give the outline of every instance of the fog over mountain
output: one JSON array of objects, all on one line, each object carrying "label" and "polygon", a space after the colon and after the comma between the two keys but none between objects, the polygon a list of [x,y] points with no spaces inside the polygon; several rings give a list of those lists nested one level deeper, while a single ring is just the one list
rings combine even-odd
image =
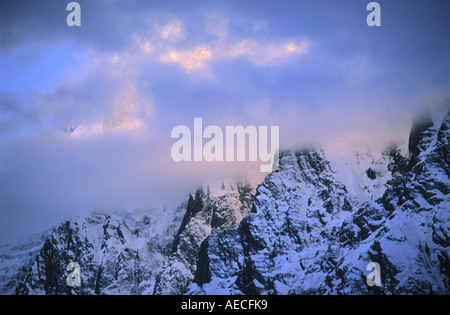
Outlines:
[{"label": "fog over mountain", "polygon": [[[449,294],[450,268],[449,248],[450,222],[450,166],[447,156],[450,146],[450,109],[444,116],[422,117],[412,126],[406,154],[395,144],[382,151],[340,151],[346,153],[329,160],[327,148],[317,147],[280,151],[279,169],[269,175],[256,187],[245,181],[218,183],[199,188],[177,207],[156,211],[94,213],[86,217],[69,219],[52,230],[44,231],[30,240],[1,248],[2,294],[17,294]],[[69,286],[66,265],[71,262],[79,264],[81,285]],[[377,285],[368,285],[368,265],[377,263],[381,271]]]},{"label": "fog over mountain", "polygon": [[[80,0],[81,26],[67,25],[67,3],[55,0],[6,0],[0,2],[0,280],[4,285],[3,293],[109,293],[156,294],[229,292],[238,293],[347,293],[342,289],[348,282],[354,292],[447,293],[447,201],[447,149],[445,145],[450,82],[449,1],[381,1],[381,27],[367,25],[367,1],[274,1],[270,0],[226,1]],[[280,150],[280,170],[270,173],[260,173],[261,161],[174,161],[171,150],[176,140],[171,135],[175,126],[185,126],[194,134],[194,119],[200,117],[204,126],[278,127]],[[356,288],[368,262],[376,256],[393,280],[383,292]],[[82,287],[65,287],[69,260],[77,260],[82,268]],[[413,271],[427,276],[408,279],[404,264],[392,252],[406,250]],[[405,225],[406,216],[420,229]],[[225,272],[217,258],[230,266]],[[297,265],[282,264],[285,259]],[[302,280],[310,287],[299,287]]]}]

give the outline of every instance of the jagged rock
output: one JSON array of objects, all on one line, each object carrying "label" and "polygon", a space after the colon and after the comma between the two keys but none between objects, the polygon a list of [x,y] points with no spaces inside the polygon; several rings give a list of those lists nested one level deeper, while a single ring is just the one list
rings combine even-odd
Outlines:
[{"label": "jagged rock", "polygon": [[172,253],[165,265],[156,282],[154,294],[181,294],[185,292],[188,284],[194,279],[202,243],[209,235],[218,233],[238,226],[242,219],[250,212],[255,192],[253,187],[248,183],[239,181],[235,183],[228,182],[226,183],[220,183],[218,187],[209,186],[197,190],[196,193],[190,196],[188,201],[186,213],[183,220],[172,247]]},{"label": "jagged rock", "polygon": [[[278,170],[268,175],[255,191],[254,186],[244,182],[225,182],[200,188],[178,208],[125,214],[99,213],[83,218],[68,220],[52,231],[45,232],[31,241],[0,248],[2,294],[295,294],[450,294],[450,157],[450,112],[442,118],[425,117],[412,127],[407,154],[394,145],[378,153],[370,150],[334,151],[335,147],[311,147],[306,149],[280,152]],[[67,286],[67,265],[75,261],[81,266],[81,286]],[[370,284],[367,280],[372,262],[380,266],[380,286]]]},{"label": "jagged rock", "polygon": [[[352,181],[332,169],[323,150],[315,148],[293,152],[285,151],[280,153],[280,162],[278,171],[268,175],[259,187],[254,204],[255,212],[246,217],[238,228],[208,237],[202,245],[195,282],[189,286],[189,294],[231,293],[236,294],[449,294],[449,238],[450,226],[449,165],[448,161],[450,117],[448,113],[438,124],[428,119],[413,127],[409,143],[409,157],[404,156],[394,147],[384,151],[378,161],[384,161],[383,167],[379,166],[380,171],[367,174],[370,180],[377,179],[380,175],[386,179],[382,187],[374,196],[382,192],[379,198],[373,199],[348,186]],[[367,266],[373,262],[379,263],[381,270],[381,286],[370,286],[365,282],[368,275]],[[369,165],[375,165],[375,159]]]},{"label": "jagged rock", "polygon": [[[162,217],[155,212],[147,211],[123,214],[96,213],[84,218],[77,218],[66,221],[47,235],[39,251],[32,261],[25,266],[14,292],[16,294],[145,294],[152,293],[156,276],[169,250],[168,246],[173,240],[175,234],[173,224],[167,221],[167,217],[176,218],[180,209],[176,209],[172,211],[167,210]],[[81,286],[68,286],[67,279],[69,272],[66,266],[72,262],[77,263],[80,267]],[[153,221],[149,215],[153,216]]]}]

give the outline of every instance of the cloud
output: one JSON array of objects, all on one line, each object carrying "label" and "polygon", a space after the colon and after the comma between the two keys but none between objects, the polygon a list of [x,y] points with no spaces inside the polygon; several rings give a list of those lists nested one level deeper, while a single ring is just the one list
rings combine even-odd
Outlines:
[{"label": "cloud", "polygon": [[184,51],[178,51],[174,49],[169,49],[166,54],[165,54],[160,57],[160,61],[166,63],[172,63],[181,65],[186,71],[190,71],[206,67],[207,63],[212,59],[212,50],[205,46],[200,46]]},{"label": "cloud", "polygon": [[158,27],[159,29],[159,36],[160,36],[162,40],[169,42],[174,42],[182,40],[186,38],[186,36],[184,26],[182,21],[178,19],[173,19],[166,24]]},{"label": "cloud", "polygon": [[[307,40],[291,39],[282,40],[278,39],[259,38],[259,32],[255,31],[252,37],[247,38],[233,32],[234,20],[217,11],[204,13],[196,22],[190,19],[186,21],[179,17],[170,16],[164,20],[154,21],[145,27],[134,32],[130,37],[138,49],[135,53],[145,56],[145,60],[177,65],[181,66],[188,74],[194,74],[196,70],[206,70],[212,71],[211,66],[219,62],[229,62],[241,57],[257,66],[264,66],[280,64],[292,61],[308,53],[310,46]],[[143,60],[135,55],[132,60]]]},{"label": "cloud", "polygon": [[306,41],[288,41],[280,43],[276,43],[260,44],[255,41],[249,40],[243,40],[236,46],[234,48],[231,54],[239,56],[242,55],[248,57],[251,62],[260,66],[272,65],[285,62],[292,61],[292,58],[301,56],[308,53],[310,44]]},{"label": "cloud", "polygon": [[[208,68],[212,63],[232,61],[237,58],[245,58],[253,64],[257,66],[264,66],[280,64],[292,61],[294,57],[300,57],[308,52],[310,46],[308,42],[304,40],[261,43],[254,39],[234,39],[228,40],[225,32],[221,36],[220,42],[213,46],[209,44],[210,40],[203,43],[195,43],[190,47],[181,49],[174,45],[169,45],[165,43],[164,48],[158,51],[154,47],[162,46],[157,43],[153,46],[151,40],[145,39],[139,36],[135,36],[137,46],[146,54],[150,56],[152,55],[158,60],[164,63],[168,63],[177,64],[184,68],[189,74],[194,70]],[[182,46],[190,46],[189,42]]]},{"label": "cloud", "polygon": [[[181,200],[199,184],[231,174],[246,174],[261,181],[258,163],[175,163],[170,156],[172,128],[178,125],[192,126],[193,117],[202,117],[205,125],[280,126],[281,146],[299,146],[310,141],[364,141],[368,143],[406,135],[411,117],[419,109],[448,96],[448,45],[439,29],[448,18],[439,14],[433,16],[435,23],[426,24],[427,32],[409,32],[406,26],[392,28],[392,24],[413,25],[405,17],[421,8],[384,3],[383,28],[375,30],[365,25],[365,7],[356,1],[349,2],[229,1],[219,4],[208,1],[109,1],[80,1],[82,9],[82,28],[67,28],[65,4],[58,1],[39,1],[39,5],[30,5],[29,1],[0,1],[0,59],[7,69],[0,78],[5,83],[0,92],[0,177],[1,241],[25,231],[38,231],[47,224],[98,208],[158,207]],[[416,41],[428,44],[417,46]]]},{"label": "cloud", "polygon": [[[177,124],[173,121],[164,121],[170,108],[166,108],[153,98],[158,89],[154,85],[162,81],[169,85],[178,84],[190,93],[197,88],[189,86],[189,78],[196,75],[196,71],[207,69],[216,75],[220,70],[215,67],[217,63],[230,62],[242,57],[248,65],[258,67],[291,54],[301,53],[301,45],[290,41],[258,43],[243,55],[235,54],[236,43],[242,43],[237,34],[230,35],[226,21],[219,28],[211,29],[207,21],[201,26],[207,29],[205,39],[189,32],[189,23],[172,16],[165,20],[129,34],[130,42],[119,50],[104,50],[90,47],[76,51],[80,62],[75,71],[59,73],[57,83],[53,89],[28,91],[28,97],[20,98],[18,93],[2,93],[2,101],[0,127],[7,135],[0,146],[1,179],[0,183],[1,193],[2,240],[17,237],[24,229],[10,229],[13,225],[27,226],[27,231],[36,231],[76,214],[85,214],[95,209],[150,207],[157,207],[180,202],[200,184],[223,177],[246,173],[255,178],[262,179],[258,163],[195,163],[189,166],[172,161],[170,155],[171,144],[170,129]],[[188,81],[180,82],[180,77],[166,72],[173,65],[181,67]],[[163,99],[174,93],[172,89],[161,95]],[[172,104],[172,107],[181,108],[190,104]],[[191,122],[191,117],[185,116],[184,124]],[[215,90],[227,82],[220,81]],[[211,44],[210,38],[217,38],[217,42]],[[224,96],[225,91],[213,97]]]},{"label": "cloud", "polygon": [[[179,78],[167,72],[167,66],[175,65],[184,70],[188,79],[194,79],[209,84],[214,81],[218,89],[229,83],[227,79],[220,78],[221,64],[231,64],[244,62],[246,68],[257,67],[278,66],[296,62],[310,51],[310,44],[304,40],[259,38],[243,38],[229,29],[233,21],[217,11],[203,15],[203,19],[195,22],[171,15],[153,21],[130,33],[128,44],[118,50],[101,50],[94,48],[78,49],[73,57],[79,64],[75,71],[63,72],[58,75],[58,82],[52,91],[34,90],[27,100],[22,100],[20,108],[2,122],[2,127],[6,128],[14,122],[16,130],[28,130],[31,122],[37,129],[52,126],[69,130],[76,125],[79,130],[85,125],[95,126],[101,123],[111,126],[126,125],[136,127],[149,123],[153,112],[158,110],[153,101],[153,94],[159,92],[153,86],[161,79],[169,84],[179,84]],[[202,33],[192,33],[192,22],[196,29],[203,29]],[[5,104],[13,101],[4,99]],[[83,128],[95,130],[99,128]],[[219,92],[218,99],[223,92]],[[212,24],[217,19],[218,23]]]}]

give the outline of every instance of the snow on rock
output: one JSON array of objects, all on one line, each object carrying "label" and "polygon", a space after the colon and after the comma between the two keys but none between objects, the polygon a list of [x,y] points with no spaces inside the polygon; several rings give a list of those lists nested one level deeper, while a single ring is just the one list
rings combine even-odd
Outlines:
[{"label": "snow on rock", "polygon": [[[238,227],[210,237],[202,244],[194,283],[189,286],[188,294],[211,294],[215,293],[240,294],[450,294],[450,288],[450,218],[450,183],[449,142],[450,114],[436,123],[428,119],[412,126],[409,144],[409,156],[403,155],[400,149],[393,147],[383,151],[378,157],[370,153],[358,154],[330,163],[324,150],[320,148],[281,152],[278,172],[270,173],[258,188],[254,204],[256,212],[247,216]],[[380,264],[381,286],[369,286],[367,280],[371,262]]]},{"label": "snow on rock", "polygon": [[6,294],[8,295],[13,294],[20,278],[21,278],[25,271],[25,266],[29,266],[32,262],[34,258],[38,253],[44,242],[46,237],[50,234],[51,231],[43,231],[43,232],[33,235],[13,244],[4,245],[0,247],[0,294]]},{"label": "snow on rock", "polygon": [[[145,210],[130,212],[97,212],[83,218],[78,217],[68,220],[52,230],[47,231],[38,237],[15,245],[0,248],[0,280],[2,284],[2,294],[103,294],[107,295],[120,294],[181,294],[194,278],[200,246],[207,236],[237,226],[240,222],[251,210],[255,189],[245,181],[225,181],[218,185],[201,187],[179,206],[173,209]],[[75,261],[80,267],[81,286],[68,286],[67,279],[71,270],[67,270],[67,265]]]},{"label": "snow on rock", "polygon": [[187,285],[193,281],[197,264],[201,244],[209,235],[218,233],[237,226],[246,215],[250,213],[255,191],[252,185],[245,181],[240,181],[234,182],[226,181],[218,185],[203,187],[198,189],[195,194],[191,195],[187,205],[186,212],[172,247],[172,252],[156,282],[155,290],[154,294],[181,294],[185,292]]},{"label": "snow on rock", "polygon": [[[285,294],[450,294],[450,113],[443,115],[426,115],[412,127],[407,150],[394,146],[381,150],[334,145],[279,152],[279,170],[269,174],[258,187],[245,181],[223,181],[201,187],[175,209],[144,210],[127,213],[95,213],[87,217],[70,219],[56,228],[19,243],[0,247],[0,272],[1,294]],[[80,264],[81,287],[67,285],[67,266],[71,261]],[[373,262],[380,266],[380,286],[371,286],[367,279]]]},{"label": "snow on rock", "polygon": [[[18,276],[17,284],[14,291],[15,294],[140,294],[152,292],[157,272],[166,258],[169,250],[168,245],[174,237],[173,224],[164,217],[160,215],[161,211],[144,210],[131,213],[95,213],[85,218],[74,218],[63,223],[47,235],[32,260],[24,266],[24,270]],[[68,286],[67,281],[70,271],[66,269],[69,262],[75,262],[80,266],[81,278],[81,286]],[[172,210],[172,219],[177,217],[182,209],[178,208]]]}]

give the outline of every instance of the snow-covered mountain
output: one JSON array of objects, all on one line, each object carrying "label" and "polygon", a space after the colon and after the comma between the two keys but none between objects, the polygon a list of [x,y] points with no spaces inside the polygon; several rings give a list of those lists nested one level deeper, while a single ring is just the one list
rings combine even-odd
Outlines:
[{"label": "snow-covered mountain", "polygon": [[157,279],[154,294],[181,294],[185,292],[188,284],[193,281],[201,244],[211,234],[215,234],[226,230],[230,228],[236,228],[243,218],[250,213],[255,193],[255,188],[248,183],[237,182],[236,184],[228,182],[229,183],[221,183],[220,186],[209,186],[205,189],[198,189],[195,194],[190,196],[184,217],[179,230],[172,245],[172,252],[165,263],[160,274]]},{"label": "snow-covered mountain", "polygon": [[[378,152],[374,148],[352,149],[336,145],[280,152],[278,170],[268,175],[258,187],[243,181],[226,181],[200,188],[174,209],[144,210],[131,213],[95,213],[87,217],[67,220],[58,227],[17,244],[0,248],[0,278],[3,294],[291,294],[450,294],[450,112],[444,115],[424,117],[413,125],[407,148],[393,146]],[[80,267],[81,286],[68,286],[66,265],[76,261]],[[373,262],[379,265],[381,279],[378,287],[366,279],[372,271]]]},{"label": "snow-covered mountain", "polygon": [[[255,190],[249,183],[224,181],[217,186],[207,186],[200,188],[179,206],[173,209],[145,210],[131,212],[95,213],[83,218],[78,217],[68,220],[53,230],[47,231],[13,246],[3,246],[0,251],[2,294],[179,294],[185,291],[187,284],[193,280],[200,244],[210,233],[216,233],[237,225],[250,211]],[[81,286],[68,286],[67,281],[68,274],[74,269],[67,270],[67,265],[72,262],[77,263],[80,268]]]},{"label": "snow-covered mountain", "polygon": [[[202,245],[195,280],[189,287],[189,294],[417,294],[450,294],[450,266],[450,162],[449,158],[450,146],[450,114],[438,122],[425,118],[413,126],[409,142],[409,156],[403,156],[398,148],[389,148],[369,164],[373,166],[360,175],[368,178],[345,179],[340,172],[334,171],[322,148],[312,148],[299,151],[280,153],[279,171],[269,174],[258,188],[254,204],[257,212],[247,216],[236,229],[231,229],[219,234],[209,236]],[[371,263],[377,263],[380,268],[381,286],[368,286],[367,278],[371,271]],[[346,182],[362,183],[372,180],[378,185],[348,186]]]},{"label": "snow-covered mountain", "polygon": [[[18,294],[152,294],[154,285],[154,280],[170,249],[168,245],[173,239],[177,226],[170,223],[175,218],[180,216],[181,207],[175,209],[163,211],[136,211],[132,213],[96,213],[84,218],[76,218],[68,220],[50,232],[45,238],[39,250],[29,264],[25,265],[13,293]],[[71,270],[67,270],[67,265],[72,262],[77,263],[80,267],[81,286],[69,286],[66,281]]]},{"label": "snow-covered mountain", "polygon": [[30,236],[19,242],[0,246],[0,294],[10,294],[14,293],[15,289],[26,270],[27,266],[31,265],[42,246],[46,238],[50,233],[52,231],[43,231],[43,232]]}]

